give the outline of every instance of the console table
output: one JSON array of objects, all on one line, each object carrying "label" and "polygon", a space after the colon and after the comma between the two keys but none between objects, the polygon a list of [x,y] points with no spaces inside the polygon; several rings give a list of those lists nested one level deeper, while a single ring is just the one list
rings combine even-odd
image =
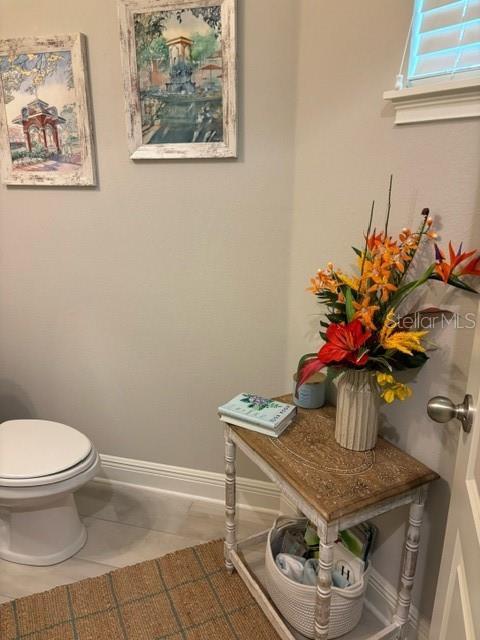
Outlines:
[{"label": "console table", "polygon": [[[421,463],[380,437],[374,451],[354,452],[341,448],[334,440],[335,408],[325,407],[318,410],[299,410],[296,419],[278,439],[273,438],[231,425],[225,424],[226,510],[225,564],[230,573],[236,569],[282,640],[296,640],[241,556],[240,551],[246,545],[266,540],[268,530],[241,541],[237,540],[235,519],[236,505],[236,480],[235,459],[237,446],[275,483],[296,508],[317,526],[320,540],[315,627],[315,640],[328,640],[334,545],[339,531],[406,504],[410,504],[409,519],[403,555],[403,562],[397,606],[391,624],[372,636],[368,640],[399,639],[406,637],[422,519],[428,485],[439,476]],[[282,396],[278,400],[292,402],[291,396]]]}]

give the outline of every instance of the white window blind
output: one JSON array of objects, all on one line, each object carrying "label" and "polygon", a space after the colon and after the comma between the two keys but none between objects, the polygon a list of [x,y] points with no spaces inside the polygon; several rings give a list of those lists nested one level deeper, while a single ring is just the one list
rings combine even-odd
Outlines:
[{"label": "white window blind", "polygon": [[410,42],[410,52],[407,76],[410,85],[432,78],[450,76],[453,80],[480,72],[480,0],[415,0]]}]

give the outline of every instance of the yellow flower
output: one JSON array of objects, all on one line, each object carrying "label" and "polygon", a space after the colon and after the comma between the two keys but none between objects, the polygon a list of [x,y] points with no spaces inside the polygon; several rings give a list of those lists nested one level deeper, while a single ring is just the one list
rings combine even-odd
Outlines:
[{"label": "yellow flower", "polygon": [[379,341],[382,346],[385,339],[389,338],[391,334],[397,326],[397,324],[394,319],[394,310],[390,309],[387,314],[385,318],[383,326],[380,332]]},{"label": "yellow flower", "polygon": [[383,326],[380,333],[379,340],[380,344],[387,350],[396,350],[411,356],[414,351],[419,352],[425,352],[426,350],[421,343],[421,339],[429,333],[426,331],[395,331],[398,325],[394,319],[394,313],[391,309],[387,315]]},{"label": "yellow flower", "polygon": [[397,399],[402,401],[410,397],[412,394],[411,388],[404,384],[397,382],[393,376],[389,374],[379,372],[377,375],[377,382],[381,388],[380,391],[380,395],[389,405]]},{"label": "yellow flower", "polygon": [[428,331],[411,332],[413,331],[398,331],[393,333],[380,344],[387,350],[397,350],[411,356],[414,351],[419,352],[426,352],[425,348],[421,345],[421,338],[427,335]]},{"label": "yellow flower", "polygon": [[404,384],[398,383],[397,384],[396,390],[397,398],[402,401],[412,396],[412,392],[411,388]]},{"label": "yellow flower", "polygon": [[391,389],[387,389],[381,393],[381,397],[389,404],[391,404],[395,399],[395,394],[393,390]]},{"label": "yellow flower", "polygon": [[339,271],[337,271],[337,276],[340,281],[345,284],[352,289],[352,290],[357,291],[360,283],[358,278],[352,276],[348,276]]},{"label": "yellow flower", "polygon": [[396,383],[396,384],[382,391],[380,395],[388,404],[392,403],[397,399],[402,401],[408,398],[412,395],[412,391],[407,385],[400,383]]},{"label": "yellow flower", "polygon": [[377,381],[380,386],[385,386],[383,385],[394,383],[394,377],[390,374],[379,372],[377,374]]}]

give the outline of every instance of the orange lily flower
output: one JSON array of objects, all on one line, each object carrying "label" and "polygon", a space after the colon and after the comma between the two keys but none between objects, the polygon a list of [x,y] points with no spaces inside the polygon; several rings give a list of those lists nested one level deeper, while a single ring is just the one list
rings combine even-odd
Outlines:
[{"label": "orange lily flower", "polygon": [[383,233],[376,234],[376,230],[374,229],[373,233],[367,238],[367,246],[370,251],[371,251],[378,245],[383,243]]},{"label": "orange lily flower", "polygon": [[376,329],[373,319],[374,313],[379,310],[379,306],[371,304],[371,296],[368,295],[363,298],[361,302],[353,302],[353,306],[356,311],[354,319],[359,319],[363,322],[364,326],[371,329],[375,331]]},{"label": "orange lily flower", "polygon": [[329,264],[326,269],[318,271],[315,277],[310,279],[311,286],[306,290],[314,294],[320,293],[323,290],[327,290],[336,293],[338,290],[339,286],[338,282],[335,278],[334,273],[332,269],[333,265]]},{"label": "orange lily flower", "polygon": [[397,290],[396,286],[388,282],[384,282],[382,283],[377,283],[373,285],[368,289],[368,293],[380,292],[381,296],[381,302],[387,302],[390,294]]}]

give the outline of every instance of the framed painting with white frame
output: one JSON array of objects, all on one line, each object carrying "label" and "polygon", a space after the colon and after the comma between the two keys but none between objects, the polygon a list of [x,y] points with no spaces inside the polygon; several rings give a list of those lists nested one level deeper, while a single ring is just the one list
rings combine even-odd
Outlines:
[{"label": "framed painting with white frame", "polygon": [[236,0],[119,0],[121,45],[126,103],[126,120],[129,151],[132,159],[228,158],[237,156],[236,63]]},{"label": "framed painting with white frame", "polygon": [[80,33],[74,34],[45,37],[29,37],[0,40],[0,163],[3,182],[8,185],[62,186],[95,186],[96,176],[93,137],[86,58],[86,37]]}]

